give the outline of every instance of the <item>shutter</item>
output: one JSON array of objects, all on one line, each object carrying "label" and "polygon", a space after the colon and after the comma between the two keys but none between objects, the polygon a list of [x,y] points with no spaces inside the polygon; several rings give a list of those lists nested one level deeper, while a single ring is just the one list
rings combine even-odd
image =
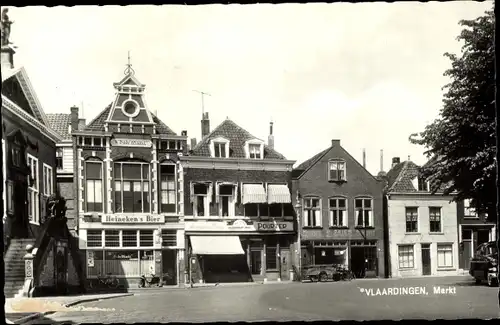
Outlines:
[{"label": "shutter", "polygon": [[209,205],[210,204],[213,202],[213,183],[211,182],[207,182],[208,188],[207,197]]},{"label": "shutter", "polygon": [[194,183],[192,182],[190,182],[190,203],[193,203],[194,201]]},{"label": "shutter", "polygon": [[239,198],[238,195],[238,189],[239,185],[240,184],[236,183],[234,185],[234,196],[235,204],[238,203],[239,203],[238,198]]}]

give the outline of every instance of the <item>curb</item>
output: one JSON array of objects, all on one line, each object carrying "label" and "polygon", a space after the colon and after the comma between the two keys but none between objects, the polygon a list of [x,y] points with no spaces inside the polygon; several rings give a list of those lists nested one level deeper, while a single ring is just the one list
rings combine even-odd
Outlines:
[{"label": "curb", "polygon": [[[63,306],[66,307],[70,307],[83,303],[97,301],[102,300],[106,300],[115,298],[119,298],[128,296],[132,296],[135,294],[133,293],[125,293],[116,296],[104,297],[85,298],[64,304]],[[23,324],[29,321],[48,315],[58,312],[56,311],[48,311],[44,312],[38,312],[28,316],[19,319],[12,323],[15,324]]]}]

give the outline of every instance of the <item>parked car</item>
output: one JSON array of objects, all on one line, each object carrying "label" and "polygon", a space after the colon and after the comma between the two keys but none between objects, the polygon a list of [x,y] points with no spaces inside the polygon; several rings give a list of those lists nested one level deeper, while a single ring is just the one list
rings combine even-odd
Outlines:
[{"label": "parked car", "polygon": [[497,244],[494,240],[486,243],[479,245],[475,253],[475,256],[471,259],[470,266],[469,274],[475,278],[477,284],[480,284],[481,282],[486,280],[489,286],[498,286],[499,283],[497,270],[498,266],[498,251]]}]

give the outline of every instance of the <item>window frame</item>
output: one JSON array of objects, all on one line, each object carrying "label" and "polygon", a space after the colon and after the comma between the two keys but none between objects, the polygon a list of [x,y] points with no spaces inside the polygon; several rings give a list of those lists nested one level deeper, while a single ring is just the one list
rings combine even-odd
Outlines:
[{"label": "window frame", "polygon": [[64,160],[63,155],[64,157],[64,152],[63,148],[59,147],[57,147],[56,150],[56,170],[64,170]]},{"label": "window frame", "polygon": [[[429,232],[432,233],[442,233],[443,231],[442,226],[443,228],[442,221],[442,207],[438,206],[429,206]],[[439,219],[438,221],[432,220],[431,221],[431,217],[432,219],[431,210],[436,209],[439,213],[437,216]],[[432,226],[433,222],[438,222],[439,224],[439,231],[433,231],[433,227]],[[436,215],[434,215],[435,216],[436,218]]]},{"label": "window frame", "polygon": [[[178,185],[177,164],[172,162],[168,162],[163,162],[159,164],[158,172],[159,176],[158,178],[159,186],[158,185],[159,191],[159,196],[158,200],[159,204],[158,207],[159,213],[164,214],[178,214],[178,197],[177,193],[178,189]],[[174,166],[174,190],[168,189],[163,189],[162,182],[162,178],[161,167],[164,166]],[[165,191],[167,194],[167,198],[169,197],[169,193],[172,192],[174,193],[174,204],[175,208],[174,212],[168,212],[162,210],[163,199],[162,201],[163,196],[162,196]]]},{"label": "window frame", "polygon": [[[218,138],[211,139],[209,149],[210,149],[210,153],[212,158],[229,158],[230,157],[229,152],[229,148],[230,140],[223,137],[216,137]],[[219,145],[224,144],[225,152],[225,156],[223,157],[221,156],[217,157],[215,154],[215,145],[217,144]]]},{"label": "window frame", "polygon": [[[173,248],[178,247],[178,234],[177,229],[161,229],[162,244],[161,242],[162,249],[163,248]],[[175,245],[165,245],[167,236],[165,234],[169,232],[175,234]]]},{"label": "window frame", "polygon": [[[152,182],[153,182],[151,173],[152,167],[150,163],[145,161],[134,161],[125,160],[113,162],[113,204],[113,209],[114,213],[122,214],[139,213],[152,213],[153,209],[152,190]],[[129,192],[135,193],[133,187],[135,182],[140,182],[141,186],[141,211],[136,211],[128,212],[124,211],[124,183],[128,182],[132,190]],[[123,165],[140,165],[141,175],[140,179],[125,179],[123,176]],[[121,203],[120,201],[121,207],[120,211],[116,211],[117,209],[115,200],[116,196],[117,188],[117,181],[121,182],[120,183]],[[148,197],[149,210],[146,211],[144,208],[143,196],[145,191],[144,190],[144,185],[147,181],[148,187],[147,193]],[[118,179],[115,175],[115,169],[117,164],[120,164],[120,178]],[[144,178],[143,171],[143,167],[145,164],[148,168],[148,178]]]},{"label": "window frame", "polygon": [[[416,206],[405,206],[405,234],[418,234],[420,229],[419,214],[419,208]],[[409,209],[415,209],[415,212],[416,220],[414,220],[408,221],[409,213]],[[409,231],[408,228],[409,222],[411,223],[415,223],[415,230],[413,231]],[[413,213],[411,213],[411,217],[414,217]]]},{"label": "window frame", "polygon": [[479,216],[475,208],[470,206],[471,199],[465,199],[463,200],[464,210],[464,219],[479,219]]},{"label": "window frame", "polygon": [[[40,180],[39,166],[39,162],[38,158],[28,153],[27,154],[27,160],[28,166],[30,170],[30,178],[34,173],[36,176],[34,182],[28,181],[28,202],[32,201],[32,205],[28,204],[28,214],[29,222],[33,224],[40,225],[40,197],[39,184]],[[34,169],[31,162],[34,162],[36,166]]]},{"label": "window frame", "polygon": [[[273,243],[268,240],[266,242],[265,253],[266,271],[278,271],[279,267],[279,245],[277,241]],[[274,263],[275,263],[274,267],[269,267],[269,263],[268,262],[271,258],[269,255],[269,251],[270,251],[273,250],[274,252]]]},{"label": "window frame", "polygon": [[[358,228],[374,228],[374,205],[373,207],[374,202],[373,197],[364,195],[366,196],[358,196],[354,198],[355,223],[355,227]],[[359,218],[358,214],[360,210],[363,211],[363,225],[358,225]],[[358,200],[362,200],[362,207],[360,208],[356,207],[356,201]],[[368,226],[366,226],[365,217],[365,211],[369,211],[368,216]],[[366,208],[365,205],[365,200],[370,200],[370,208]]]},{"label": "window frame", "polygon": [[[347,165],[345,160],[341,158],[336,158],[332,159],[329,159],[327,165],[327,178],[329,182],[346,182],[347,180],[347,176],[346,169],[347,171],[346,164]],[[337,168],[334,170],[337,171],[337,177],[335,178],[332,177],[331,168],[333,164],[337,164]],[[343,165],[343,169],[339,169],[338,167],[338,163],[342,163]],[[341,178],[339,172],[339,171],[344,173],[343,174]]]},{"label": "window frame", "polygon": [[43,162],[43,188],[44,186],[43,193],[44,197],[48,197],[54,193],[54,189],[53,184],[54,186],[53,168],[47,164]]},{"label": "window frame", "polygon": [[[93,157],[84,161],[84,202],[83,209],[85,213],[104,213],[105,206],[104,201],[105,201],[104,196],[104,164],[102,160]],[[101,186],[101,202],[102,207],[100,211],[90,211],[88,208],[89,204],[88,197],[89,190],[88,189],[88,182],[89,180],[93,181],[94,187],[94,200],[97,198],[95,187],[95,181],[100,181],[97,179],[87,179],[87,164],[90,163],[97,164],[101,164],[101,180],[100,178]],[[91,202],[95,204],[100,202]]]},{"label": "window frame", "polygon": [[[255,139],[246,140],[244,147],[245,155],[246,159],[259,160],[265,159],[264,158],[264,143],[262,140],[253,138]],[[250,151],[250,146],[253,145],[258,145],[259,147],[260,153],[260,157],[252,157],[252,153]]]},{"label": "window frame", "polygon": [[[437,254],[436,257],[437,261],[436,264],[438,269],[447,269],[454,268],[454,254],[453,250],[454,244],[452,243],[437,243],[436,246],[436,250]],[[440,252],[449,252],[451,256],[451,265],[440,265]],[[451,249],[443,249],[443,247],[449,248]],[[446,256],[445,259],[446,261]]]},{"label": "window frame", "polygon": [[[406,270],[415,269],[415,244],[401,244],[399,245],[398,246],[398,269],[401,270]],[[410,252],[402,252],[401,248],[411,248],[411,256],[410,254],[404,254],[402,255],[408,257],[406,262],[408,263],[408,266],[401,266],[404,265],[405,259],[401,260],[402,254],[400,253],[410,253]]]},{"label": "window frame", "polygon": [[[302,214],[303,220],[302,224],[303,228],[322,228],[323,221],[322,218],[322,198],[318,196],[309,195],[302,198]],[[309,218],[308,211],[318,211],[319,217],[319,224],[311,225],[309,223]],[[311,200],[318,200],[318,204],[317,206],[313,206],[312,202],[314,202]],[[310,201],[310,206],[307,206],[305,202]],[[314,215],[314,219],[316,224],[316,215]]]},{"label": "window frame", "polygon": [[[238,184],[236,183],[225,182],[221,181],[217,181],[215,185],[216,185],[216,191],[217,209],[219,217],[234,218],[236,214],[236,207],[237,195],[236,191]],[[220,186],[232,186],[232,195],[220,194]],[[224,197],[228,197],[228,215],[226,216],[223,215],[223,205],[222,198]]]},{"label": "window frame", "polygon": [[[348,201],[347,197],[343,196],[333,196],[328,198],[329,221],[329,223],[331,228],[348,228],[348,213],[349,209],[348,205]],[[342,220],[342,225],[338,225],[334,224],[333,212],[335,211],[343,211]],[[345,204],[344,208],[340,208],[339,203],[340,200],[344,200]],[[331,203],[332,199],[336,201],[336,207],[331,207]]]},{"label": "window frame", "polygon": [[[194,186],[197,185],[203,185],[207,187],[207,194],[199,194],[191,193],[193,197],[192,208],[193,206],[193,217],[203,218],[207,218],[210,217],[210,197],[212,194],[211,185],[213,183],[205,182],[194,182],[193,184],[192,182],[193,189],[194,191]],[[201,216],[198,215],[198,201],[199,197],[204,197],[204,201],[203,204],[205,212],[205,215]]]}]

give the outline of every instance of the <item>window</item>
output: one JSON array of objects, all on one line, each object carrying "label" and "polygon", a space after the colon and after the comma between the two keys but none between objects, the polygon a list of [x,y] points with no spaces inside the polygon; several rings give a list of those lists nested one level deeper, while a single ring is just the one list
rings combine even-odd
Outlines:
[{"label": "window", "polygon": [[87,146],[91,146],[92,144],[92,138],[90,137],[84,137],[84,145]]},{"label": "window", "polygon": [[105,235],[105,246],[108,247],[120,247],[120,231],[118,230],[106,230],[104,231]]},{"label": "window", "polygon": [[192,185],[193,207],[194,216],[209,216],[209,209],[210,189],[210,185],[206,183],[197,183]]},{"label": "window", "polygon": [[28,154],[28,165],[30,169],[30,173],[28,185],[28,214],[30,222],[38,223],[39,221],[39,174],[38,159]]},{"label": "window", "polygon": [[122,233],[122,246],[125,247],[135,247],[139,246],[136,244],[138,243],[137,238],[137,230],[123,230]]},{"label": "window", "polygon": [[56,150],[56,169],[60,170],[63,169],[63,149],[59,148],[57,149]]},{"label": "window", "polygon": [[372,199],[366,198],[356,198],[355,201],[355,208],[357,212],[356,225],[358,227],[373,227],[373,218],[372,203]]},{"label": "window", "polygon": [[275,216],[271,213],[276,213],[278,208],[274,207],[272,211],[270,211],[270,207],[275,205],[274,204],[270,205],[266,203],[248,203],[244,205],[244,215],[248,217],[259,217],[263,219],[267,219],[271,215]]},{"label": "window", "polygon": [[101,138],[93,138],[94,144],[94,146],[98,147],[102,146],[102,142]]},{"label": "window", "polygon": [[452,244],[437,244],[438,265],[438,269],[439,268],[453,267],[453,248]]},{"label": "window", "polygon": [[260,159],[262,158],[261,151],[261,145],[259,144],[249,144],[249,158],[254,159]]},{"label": "window", "polygon": [[6,204],[6,212],[10,213],[8,214],[13,214],[15,213],[14,208],[14,197],[13,186],[13,182],[9,180],[9,181],[6,182],[6,190],[4,194],[5,194],[6,198],[5,200]]},{"label": "window", "polygon": [[140,246],[143,247],[150,247],[154,246],[154,231],[152,230],[140,230]]},{"label": "window", "polygon": [[91,229],[87,230],[87,247],[101,247],[103,246],[102,237],[102,230],[94,230]]},{"label": "window", "polygon": [[414,249],[413,245],[401,245],[398,247],[399,253],[398,251],[399,261],[399,268],[401,269],[410,268],[414,268]]},{"label": "window", "polygon": [[416,207],[406,207],[406,232],[409,233],[414,233],[418,232],[418,208]]},{"label": "window", "polygon": [[176,176],[175,174],[176,166],[172,164],[167,165],[160,165],[160,189],[161,193],[160,206],[160,211],[163,213],[176,213]]},{"label": "window", "polygon": [[475,209],[471,204],[471,199],[467,199],[465,200],[464,201],[464,218],[478,218],[478,214],[477,214]]},{"label": "window", "polygon": [[430,191],[429,186],[429,182],[424,179],[425,178],[419,177],[418,178],[418,191],[423,191],[428,192]]},{"label": "window", "polygon": [[276,240],[269,238],[266,244],[266,270],[276,270],[278,265],[277,260],[277,244]]},{"label": "window", "polygon": [[162,246],[166,247],[173,246],[177,246],[177,230],[167,230],[163,229],[162,232]]},{"label": "window", "polygon": [[321,206],[319,198],[304,198],[304,213],[303,217],[304,219],[304,227],[321,227]]},{"label": "window", "polygon": [[329,161],[328,166],[328,173],[329,181],[345,181],[346,179],[346,165],[344,161],[338,160],[332,160],[334,161]]},{"label": "window", "polygon": [[43,183],[44,183],[43,187],[43,191],[45,196],[49,196],[53,194],[53,176],[52,167],[49,166],[45,164],[43,164]]},{"label": "window", "polygon": [[86,197],[86,205],[85,212],[103,212],[103,191],[102,182],[103,184],[102,175],[102,161],[95,161],[85,161],[85,177],[86,181],[85,185]]},{"label": "window", "polygon": [[330,226],[335,227],[347,227],[347,200],[344,198],[330,198],[329,201],[330,224]]},{"label": "window", "polygon": [[221,183],[223,184],[218,184],[218,195],[219,215],[224,217],[231,216],[235,215],[235,184],[227,184]]},{"label": "window", "polygon": [[219,142],[215,142],[214,145],[214,157],[223,158],[227,157],[226,156],[225,145],[225,143]]},{"label": "window", "polygon": [[134,213],[145,213],[150,212],[151,208],[150,195],[150,167],[148,163],[132,162],[118,162],[114,164],[114,194],[115,212]]},{"label": "window", "polygon": [[441,208],[439,207],[429,207],[429,214],[430,232],[441,232]]}]

